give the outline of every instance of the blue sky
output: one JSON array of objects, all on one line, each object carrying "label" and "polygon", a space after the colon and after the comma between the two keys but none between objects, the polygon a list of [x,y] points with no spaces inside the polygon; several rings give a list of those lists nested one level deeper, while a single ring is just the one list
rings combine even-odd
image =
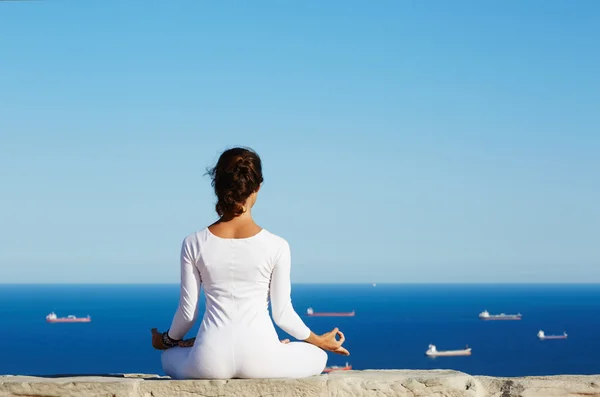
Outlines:
[{"label": "blue sky", "polygon": [[252,146],[264,159],[265,182],[254,212],[260,225],[291,242],[294,282],[600,282],[600,23],[599,1],[362,1],[242,2],[66,1],[0,2],[0,282],[178,282],[178,252],[184,236],[215,221],[214,200],[206,170],[222,150],[235,145]]}]

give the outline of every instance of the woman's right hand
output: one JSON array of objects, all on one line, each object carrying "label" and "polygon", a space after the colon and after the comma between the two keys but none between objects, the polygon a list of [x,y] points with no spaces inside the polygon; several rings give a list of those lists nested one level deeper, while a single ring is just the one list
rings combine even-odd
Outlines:
[{"label": "woman's right hand", "polygon": [[[313,332],[306,341],[317,346],[326,351],[333,352],[337,354],[348,356],[350,355],[349,351],[342,346],[345,340],[344,334],[336,327],[331,331],[321,335],[315,335]],[[341,337],[338,341],[337,336]]]}]

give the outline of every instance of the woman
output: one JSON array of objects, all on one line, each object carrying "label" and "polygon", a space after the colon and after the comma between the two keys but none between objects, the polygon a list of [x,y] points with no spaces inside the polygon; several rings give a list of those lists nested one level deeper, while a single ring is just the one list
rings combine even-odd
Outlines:
[{"label": "woman", "polygon": [[[258,226],[252,218],[251,211],[263,180],[260,157],[250,149],[234,148],[224,152],[210,173],[217,198],[216,211],[221,218],[212,225],[186,237],[181,248],[181,285],[179,305],[168,331],[160,333],[154,328],[152,340],[154,348],[163,350],[162,361],[164,373],[176,379],[281,378],[296,378],[321,374],[326,364],[328,351],[344,355],[350,354],[342,345],[345,339],[343,333],[336,328],[324,335],[316,335],[305,325],[292,306],[290,294],[290,249],[286,240]],[[199,292],[202,283],[206,299],[206,310],[196,339],[182,340],[197,319]],[[305,342],[280,341],[268,313],[269,299],[274,322],[290,335]]]}]

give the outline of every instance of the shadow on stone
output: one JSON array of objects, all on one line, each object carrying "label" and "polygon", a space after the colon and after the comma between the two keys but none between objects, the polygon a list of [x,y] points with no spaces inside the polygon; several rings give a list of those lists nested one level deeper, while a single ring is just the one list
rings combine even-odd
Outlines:
[{"label": "shadow on stone", "polygon": [[152,380],[170,380],[170,377],[157,375],[141,374],[97,374],[92,373],[88,374],[68,374],[34,375],[26,375],[31,377],[52,379],[65,378],[88,378],[92,377],[97,378],[122,378],[129,379]]}]

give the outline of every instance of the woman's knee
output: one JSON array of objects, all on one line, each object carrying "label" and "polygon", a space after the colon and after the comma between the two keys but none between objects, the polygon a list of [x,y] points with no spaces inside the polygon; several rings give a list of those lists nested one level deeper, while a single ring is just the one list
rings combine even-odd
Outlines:
[{"label": "woman's knee", "polygon": [[328,358],[328,353],[323,350],[319,348],[318,349],[319,351],[318,356],[320,372],[322,372],[325,368],[327,364]]},{"label": "woman's knee", "polygon": [[172,357],[170,357],[174,354],[169,350],[167,350],[161,353],[161,364],[163,372],[168,376],[173,377],[174,375],[174,361]]},{"label": "woman's knee", "polygon": [[183,365],[185,365],[185,361],[189,353],[190,348],[175,347],[169,349],[165,351],[161,354],[161,363],[163,371],[166,375],[174,379],[179,377],[180,370]]},{"label": "woman's knee", "polygon": [[327,352],[322,349],[313,345],[309,345],[311,351],[312,363],[313,369],[315,374],[320,374],[325,368],[327,363],[328,357]]}]

